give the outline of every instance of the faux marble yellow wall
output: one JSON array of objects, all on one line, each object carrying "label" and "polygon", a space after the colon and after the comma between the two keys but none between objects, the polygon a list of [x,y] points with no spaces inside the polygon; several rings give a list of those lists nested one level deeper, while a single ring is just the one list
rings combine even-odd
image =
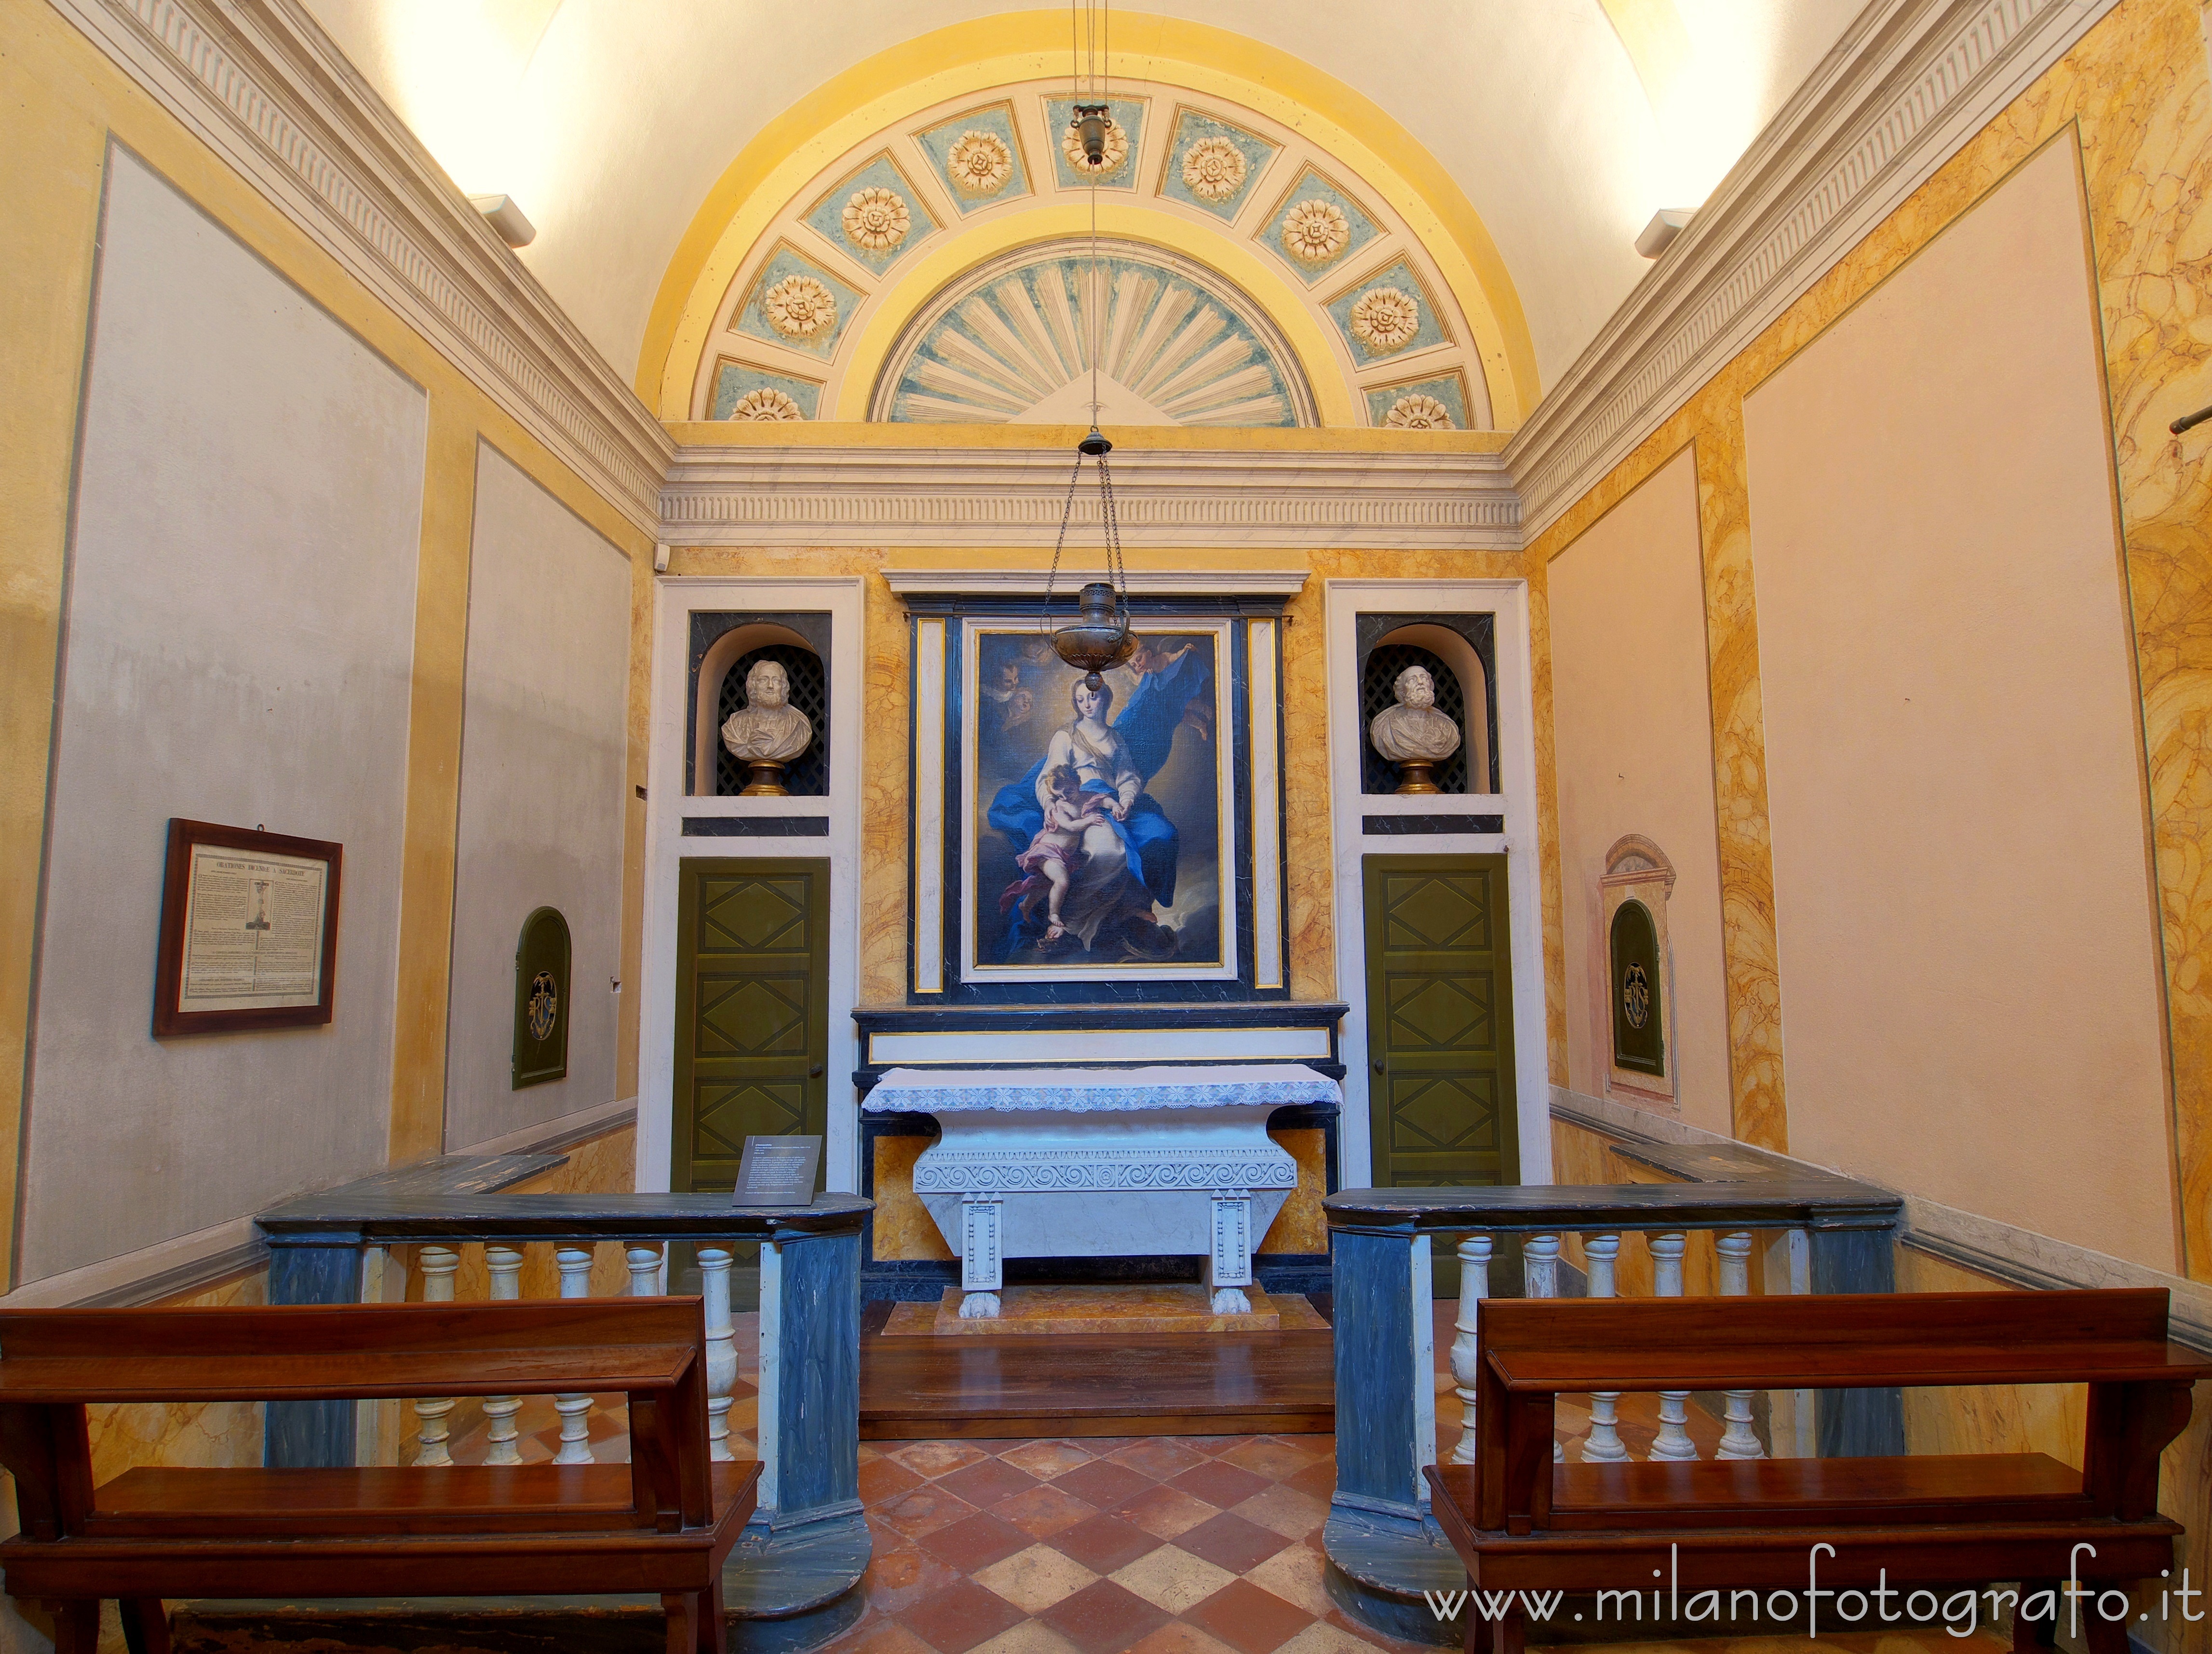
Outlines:
[{"label": "faux marble yellow wall", "polygon": [[1778,1147],[1789,1140],[1782,1041],[1786,987],[1777,969],[1754,592],[1758,535],[1743,455],[1743,398],[2050,141],[2078,146],[2088,207],[2088,249],[2097,283],[2117,490],[2142,694],[2150,828],[2163,938],[2177,1206],[2186,1274],[2212,1280],[2212,427],[2176,440],[2166,423],[2212,398],[2212,337],[2203,326],[2202,297],[2212,276],[2212,93],[2197,0],[2124,0],[1534,543],[1531,564],[1540,567],[1686,446],[1698,450],[1716,737],[1715,791],[1722,830],[1732,1079],[1738,1136]]},{"label": "faux marble yellow wall", "polygon": [[[631,558],[639,593],[650,592],[650,542],[195,135],[156,105],[52,6],[0,6],[0,213],[11,228],[0,255],[0,1206],[15,1208],[32,960],[48,775],[80,379],[110,141],[124,146],[426,392],[428,406],[401,881],[398,985],[387,1142],[395,1162],[434,1154],[441,1146],[461,690],[473,491],[478,439],[489,441]],[[643,813],[633,794],[627,837],[624,976],[635,979]],[[639,676],[630,702],[632,781],[644,781],[645,679]],[[617,1081],[635,1088],[635,997],[624,995]],[[13,1280],[15,1224],[0,1224],[0,1280]]]},{"label": "faux marble yellow wall", "polygon": [[[907,982],[909,635],[903,608],[881,576],[884,568],[1036,568],[1036,555],[995,550],[758,550],[723,547],[676,547],[671,551],[670,574],[701,576],[866,576],[865,695],[862,764],[860,1000],[863,1004],[903,1004]],[[1332,578],[1422,580],[1521,577],[1525,567],[1520,553],[1200,550],[1130,552],[1128,567],[1168,570],[1304,568],[1311,578],[1285,608],[1283,683],[1289,984],[1294,999],[1325,999],[1339,994],[1334,969],[1323,581]],[[1556,903],[1547,901],[1547,952],[1557,948]],[[1540,620],[1534,641],[1539,680],[1549,688],[1542,666],[1547,646]],[[1550,799],[1547,758],[1540,753],[1540,790]]]}]

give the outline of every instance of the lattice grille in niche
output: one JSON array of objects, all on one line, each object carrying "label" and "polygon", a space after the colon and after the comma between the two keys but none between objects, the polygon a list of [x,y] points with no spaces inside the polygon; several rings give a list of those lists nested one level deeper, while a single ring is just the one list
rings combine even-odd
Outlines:
[{"label": "lattice grille in niche", "polygon": [[1467,731],[1468,723],[1463,690],[1456,672],[1431,651],[1410,644],[1380,644],[1370,652],[1363,676],[1360,722],[1363,770],[1362,792],[1368,794],[1394,793],[1398,784],[1398,767],[1375,751],[1365,733],[1375,716],[1395,702],[1395,684],[1398,675],[1409,666],[1419,666],[1428,671],[1436,688],[1436,707],[1453,720],[1463,733],[1461,744],[1448,761],[1436,768],[1435,780],[1444,794],[1466,794],[1468,790]]},{"label": "lattice grille in niche", "polygon": [[822,797],[827,794],[829,708],[826,674],[820,656],[797,645],[773,644],[746,653],[732,664],[720,684],[716,713],[717,795],[730,796],[741,793],[750,775],[746,763],[731,756],[718,737],[720,725],[745,704],[744,681],[754,664],[771,660],[784,666],[790,687],[790,703],[807,716],[813,727],[813,740],[808,750],[789,763],[783,781],[787,792],[794,796]]}]

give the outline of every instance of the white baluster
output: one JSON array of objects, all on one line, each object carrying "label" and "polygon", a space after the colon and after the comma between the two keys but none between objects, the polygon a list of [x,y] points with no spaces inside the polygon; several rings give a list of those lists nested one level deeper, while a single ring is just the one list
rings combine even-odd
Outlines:
[{"label": "white baluster", "polygon": [[[517,1416],[523,1399],[518,1396],[486,1397],[483,1406],[487,1423],[487,1450],[485,1463],[494,1465],[520,1465]],[[514,1301],[520,1298],[520,1276],[524,1255],[516,1249],[488,1245],[485,1254],[489,1278],[489,1298],[494,1301]]]},{"label": "white baluster", "polygon": [[[1696,1448],[1686,1431],[1687,1391],[1661,1391],[1659,1407],[1659,1430],[1650,1455],[1653,1460],[1688,1461],[1699,1457]],[[1686,1247],[1686,1236],[1680,1232],[1655,1234],[1650,1237],[1650,1248],[1653,1261],[1656,1297],[1680,1298],[1684,1291],[1683,1260]]]},{"label": "white baluster", "polygon": [[[450,1467],[453,1462],[449,1449],[449,1417],[455,1405],[453,1398],[417,1399],[414,1404],[419,1424],[417,1466],[428,1468]],[[453,1303],[454,1297],[454,1275],[461,1262],[456,1250],[440,1247],[423,1247],[416,1259],[424,1276],[423,1303]]]},{"label": "white baluster", "polygon": [[626,1256],[629,1275],[629,1294],[633,1297],[652,1297],[660,1295],[659,1275],[661,1252],[658,1245],[642,1244],[627,1248]]},{"label": "white baluster", "polygon": [[718,1249],[702,1249],[697,1254],[704,1304],[708,1428],[711,1460],[729,1461],[734,1456],[728,1444],[728,1419],[738,1370],[731,1306],[732,1251]]},{"label": "white baluster", "polygon": [[[1529,1298],[1556,1299],[1559,1296],[1558,1263],[1564,1237],[1557,1233],[1529,1235],[1523,1244],[1524,1293]],[[1564,1449],[1555,1439],[1553,1444],[1554,1462],[1564,1462]]]},{"label": "white baluster", "polygon": [[[1761,1458],[1766,1456],[1754,1428],[1752,1412],[1753,1391],[1747,1389],[1724,1390],[1724,1432],[1717,1452],[1717,1458],[1740,1460]],[[1748,1231],[1717,1235],[1719,1290],[1722,1296],[1738,1297],[1748,1295],[1748,1262],[1753,1237]]]},{"label": "white baluster", "polygon": [[1492,1236],[1477,1233],[1464,1237],[1456,1249],[1462,1271],[1459,1304],[1449,1359],[1462,1412],[1462,1433],[1452,1454],[1452,1463],[1466,1465],[1476,1462],[1477,1437],[1476,1419],[1478,1377],[1476,1335],[1480,1302],[1489,1295],[1489,1268],[1495,1244]]},{"label": "white baluster", "polygon": [[[588,1420],[592,1398],[587,1394],[563,1394],[556,1396],[555,1409],[560,1419],[560,1445],[553,1462],[557,1464],[587,1464],[594,1462],[588,1444]],[[563,1298],[582,1298],[589,1296],[589,1276],[594,1256],[593,1248],[560,1248],[555,1256],[559,1274],[559,1296]]]},{"label": "white baluster", "polygon": [[[1624,1462],[1630,1456],[1617,1432],[1618,1392],[1592,1392],[1590,1428],[1580,1456],[1589,1462]],[[1583,1238],[1588,1278],[1588,1296],[1593,1298],[1610,1298],[1617,1296],[1616,1265],[1622,1237],[1617,1232],[1586,1234]]]}]

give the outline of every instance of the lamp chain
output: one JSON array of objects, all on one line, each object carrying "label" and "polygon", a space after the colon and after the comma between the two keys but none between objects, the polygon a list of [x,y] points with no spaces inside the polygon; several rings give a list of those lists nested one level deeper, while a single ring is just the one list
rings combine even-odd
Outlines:
[{"label": "lamp chain", "polygon": [[1063,505],[1063,514],[1053,555],[1043,603],[1040,611],[1038,629],[1040,635],[1048,634],[1050,628],[1051,604],[1056,582],[1057,571],[1071,516],[1073,505],[1079,479],[1082,455],[1079,450]]}]

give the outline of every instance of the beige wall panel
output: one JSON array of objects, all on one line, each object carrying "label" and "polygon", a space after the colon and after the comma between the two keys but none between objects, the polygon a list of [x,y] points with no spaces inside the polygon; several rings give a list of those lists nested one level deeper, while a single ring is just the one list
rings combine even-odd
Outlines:
[{"label": "beige wall panel", "polygon": [[[72,551],[29,1092],[21,1280],[33,1280],[247,1213],[283,1195],[359,1176],[382,1164],[391,1081],[409,686],[425,436],[423,393],[132,156],[112,151]],[[330,1026],[154,1041],[148,1031],[167,819],[174,815],[341,842],[345,848],[334,1020]]]},{"label": "beige wall panel", "polygon": [[2110,449],[2072,146],[2050,144],[1746,401],[1793,1153],[2159,1268],[2175,1265],[2156,948],[2146,859],[2142,754],[2107,458]]},{"label": "beige wall panel", "polygon": [[1675,867],[1678,879],[1667,905],[1675,1000],[1668,1017],[1668,1057],[1679,1077],[1681,1118],[1727,1134],[1731,1119],[1704,592],[1694,464],[1687,449],[1576,540],[1547,566],[1562,882],[1570,1086],[1604,1095],[1610,1031],[1597,1020],[1597,1000],[1607,970],[1597,889],[1607,849],[1625,834],[1640,833],[1657,842]]},{"label": "beige wall panel", "polygon": [[[631,579],[629,559],[495,449],[480,447],[470,578],[446,1100],[446,1147],[454,1151],[611,1100],[615,1096],[617,996],[609,984],[620,977]],[[515,1092],[511,1089],[515,950],[524,919],[539,905],[559,908],[569,925],[572,943],[568,1076]]]}]

